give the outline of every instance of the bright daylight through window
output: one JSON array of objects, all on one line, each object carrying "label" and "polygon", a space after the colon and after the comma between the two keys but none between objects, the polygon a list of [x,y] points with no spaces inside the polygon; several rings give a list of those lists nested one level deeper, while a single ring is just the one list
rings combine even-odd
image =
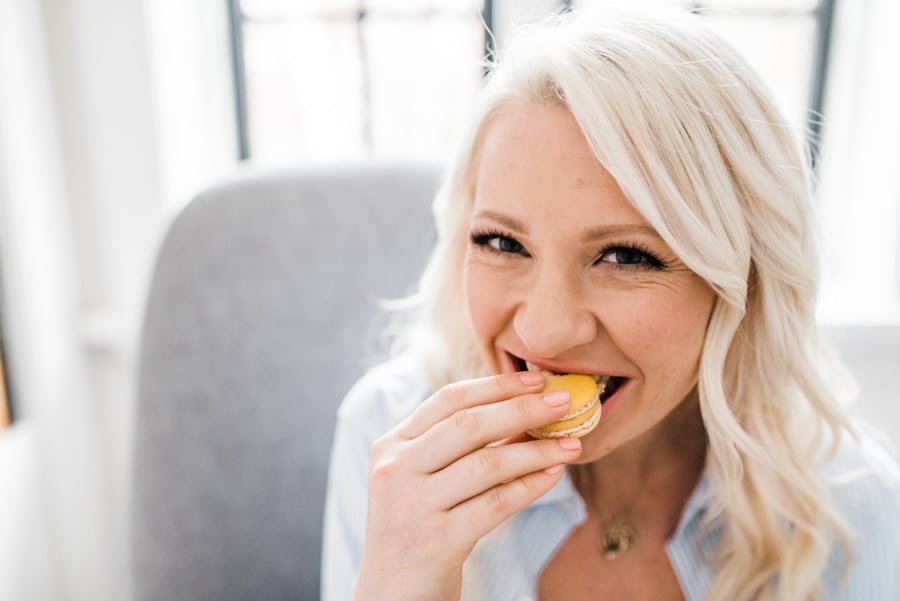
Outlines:
[{"label": "bright daylight through window", "polygon": [[444,0],[436,3],[413,0],[244,0],[239,4],[242,11],[243,65],[245,83],[248,155],[262,162],[316,162],[368,158],[443,158],[448,143],[463,126],[481,76],[484,39],[480,2],[471,0]]}]

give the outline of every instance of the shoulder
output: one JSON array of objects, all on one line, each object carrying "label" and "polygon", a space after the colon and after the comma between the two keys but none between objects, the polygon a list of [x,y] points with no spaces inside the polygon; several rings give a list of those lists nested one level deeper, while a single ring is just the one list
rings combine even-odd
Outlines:
[{"label": "shoulder", "polygon": [[377,436],[386,431],[401,421],[413,411],[428,395],[428,388],[423,370],[418,362],[408,357],[392,359],[370,369],[354,384],[345,397],[338,410],[338,420],[345,423],[349,422],[372,431]]},{"label": "shoulder", "polygon": [[[846,595],[841,599],[891,599],[900,593],[898,570],[900,566],[900,473],[893,449],[869,428],[860,426],[857,437],[848,436],[842,441],[838,452],[826,467],[825,474],[835,508],[850,528],[851,567],[846,584]],[[838,557],[841,553],[835,556],[833,573],[838,574]]]},{"label": "shoulder", "polygon": [[866,425],[858,425],[857,436],[845,435],[836,454],[826,466],[825,476],[835,502],[843,515],[852,522],[872,518],[888,518],[900,530],[900,469],[896,460],[896,454],[888,441]]}]

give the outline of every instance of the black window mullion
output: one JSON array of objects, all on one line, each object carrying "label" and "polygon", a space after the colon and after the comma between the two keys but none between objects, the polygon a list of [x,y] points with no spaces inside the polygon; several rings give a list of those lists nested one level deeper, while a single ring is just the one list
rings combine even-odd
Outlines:
[{"label": "black window mullion", "polygon": [[238,147],[238,156],[241,161],[250,158],[249,121],[247,103],[246,70],[244,52],[244,15],[240,4],[241,0],[227,0],[230,33],[234,99],[235,105],[235,117]]},{"label": "black window mullion", "polygon": [[822,122],[824,112],[825,94],[833,29],[833,23],[836,0],[820,0],[815,12],[816,26],[816,32],[814,60],[811,80],[809,104],[809,113],[807,119],[809,134],[810,159],[814,170],[817,165],[820,149]]},{"label": "black window mullion", "polygon": [[493,0],[484,0],[481,14],[484,30],[484,57],[489,60],[493,60],[495,56],[494,17]]}]

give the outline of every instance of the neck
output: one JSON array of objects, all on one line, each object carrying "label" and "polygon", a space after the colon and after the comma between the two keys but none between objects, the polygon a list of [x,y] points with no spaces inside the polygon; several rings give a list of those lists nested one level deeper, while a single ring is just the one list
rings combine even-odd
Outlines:
[{"label": "neck", "polygon": [[673,532],[685,504],[697,483],[705,462],[707,441],[700,413],[698,397],[694,393],[654,428],[593,463],[578,467],[575,474],[575,482],[591,512],[603,520],[625,512],[634,515],[656,516],[652,520],[666,537]]}]

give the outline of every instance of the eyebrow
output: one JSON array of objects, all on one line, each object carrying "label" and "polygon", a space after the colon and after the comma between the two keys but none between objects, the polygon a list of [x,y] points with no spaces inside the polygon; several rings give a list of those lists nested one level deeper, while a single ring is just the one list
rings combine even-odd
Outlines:
[{"label": "eyebrow", "polygon": [[662,239],[656,230],[647,225],[635,224],[625,224],[621,225],[616,225],[600,226],[589,229],[582,237],[582,242],[589,242],[615,236],[631,234],[642,234]]},{"label": "eyebrow", "polygon": [[528,235],[528,228],[523,222],[511,216],[488,209],[484,209],[475,213],[474,217],[484,217],[497,222],[520,234]]},{"label": "eyebrow", "polygon": [[[624,224],[622,225],[611,225],[597,226],[587,230],[581,238],[581,242],[590,242],[611,237],[632,234],[640,234],[647,235],[661,239],[657,231],[648,225],[636,224]],[[488,209],[477,211],[474,217],[480,217],[487,218],[507,227],[515,233],[527,235],[529,230],[523,222],[509,215]]]}]

